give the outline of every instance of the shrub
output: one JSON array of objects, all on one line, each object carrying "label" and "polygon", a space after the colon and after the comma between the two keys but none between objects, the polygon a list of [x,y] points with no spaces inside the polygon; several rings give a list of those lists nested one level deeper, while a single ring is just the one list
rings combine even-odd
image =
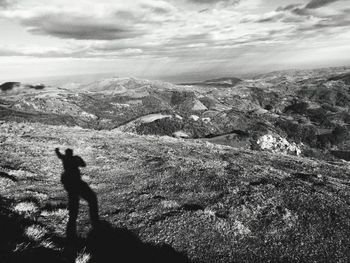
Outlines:
[{"label": "shrub", "polygon": [[142,123],[138,126],[136,127],[136,131],[138,134],[149,135],[172,136],[173,133],[177,131],[182,129],[182,123],[176,119],[168,118],[162,118],[164,119],[159,119],[149,123]]},{"label": "shrub", "polygon": [[284,112],[288,112],[288,111],[299,114],[303,114],[306,113],[308,107],[308,103],[304,102],[295,102],[291,105],[287,106],[284,110]]},{"label": "shrub", "polygon": [[322,108],[327,111],[333,112],[337,112],[338,110],[337,108],[328,103],[325,103],[321,105]]},{"label": "shrub", "polygon": [[274,108],[269,104],[265,106],[265,109],[269,111],[270,111]]},{"label": "shrub", "polygon": [[171,98],[171,104],[174,105],[178,105],[184,103],[185,101],[192,100],[195,98],[195,94],[193,92],[179,91],[174,91]]},{"label": "shrub", "polygon": [[332,132],[332,134],[335,138],[336,142],[338,143],[342,142],[348,138],[348,131],[346,127],[344,126],[337,126]]},{"label": "shrub", "polygon": [[336,145],[344,141],[348,138],[348,132],[346,127],[342,126],[337,126],[331,133],[321,134],[322,135],[317,135],[317,141],[318,147],[323,148],[329,148],[333,145]]},{"label": "shrub", "polygon": [[331,121],[329,120],[328,115],[326,110],[320,107],[321,108],[316,108],[307,110],[307,115],[311,121],[316,122],[323,126],[327,127],[331,127],[332,125]]},{"label": "shrub", "polygon": [[316,146],[317,140],[316,136],[317,132],[317,128],[313,125],[308,124],[308,125],[303,124],[299,124],[295,122],[288,120],[278,120],[276,123],[276,127],[277,127],[283,130],[288,136],[288,137],[293,139],[294,141],[307,143],[311,146]]}]

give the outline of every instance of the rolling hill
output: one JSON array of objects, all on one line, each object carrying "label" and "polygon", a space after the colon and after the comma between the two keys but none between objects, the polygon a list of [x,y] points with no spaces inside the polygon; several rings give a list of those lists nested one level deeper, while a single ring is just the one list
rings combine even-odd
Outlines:
[{"label": "rolling hill", "polygon": [[[349,68],[332,68],[309,71],[291,71],[275,72],[258,76],[254,79],[242,80],[235,78],[223,78],[182,85],[176,85],[159,81],[151,81],[132,78],[113,78],[105,79],[88,84],[78,84],[38,89],[27,89],[25,93],[3,91],[0,103],[2,120],[30,121],[52,124],[61,124],[99,130],[110,130],[114,129],[146,135],[164,135],[183,138],[207,140],[217,143],[250,149],[257,149],[261,148],[275,150],[295,144],[302,155],[320,158],[332,158],[328,153],[328,149],[349,151],[350,143],[348,135],[350,95],[347,79]],[[258,142],[270,138],[262,148]],[[276,143],[285,139],[287,143]],[[271,147],[266,147],[267,142]]]},{"label": "rolling hill", "polygon": [[61,165],[54,152],[55,148],[71,148],[86,161],[87,167],[83,169],[83,178],[97,195],[102,222],[99,228],[90,229],[87,205],[82,203],[78,221],[79,243],[76,263],[105,262],[111,258],[127,262],[257,262],[348,262],[350,241],[350,171],[349,160],[350,86],[348,81],[349,67],[313,70],[298,70],[269,73],[250,79],[224,78],[180,85],[132,78],[109,78],[86,84],[72,84],[39,88],[14,82],[2,84],[0,103],[0,220],[2,231],[0,238],[0,258],[8,262],[68,262],[65,253],[65,229],[68,218],[66,193],[60,182]]}]

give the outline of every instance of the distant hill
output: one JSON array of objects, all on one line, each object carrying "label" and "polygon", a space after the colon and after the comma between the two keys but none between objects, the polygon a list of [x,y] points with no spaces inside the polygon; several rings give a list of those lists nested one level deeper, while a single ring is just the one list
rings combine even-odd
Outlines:
[{"label": "distant hill", "polygon": [[45,86],[44,84],[24,84],[20,82],[6,82],[1,84],[0,85],[0,94],[4,95],[4,94],[8,95],[12,95],[28,93],[35,91],[42,90],[46,87]]},{"label": "distant hill", "polygon": [[22,84],[19,82],[4,82],[6,83],[2,83],[0,86],[0,90],[2,91],[6,91],[11,90],[16,87],[18,87]]},{"label": "distant hill", "polygon": [[329,78],[329,80],[333,81],[342,80],[346,85],[350,85],[350,72],[348,73],[342,74]]},{"label": "distant hill", "polygon": [[183,85],[196,85],[200,86],[203,85],[207,86],[226,87],[232,87],[242,81],[241,79],[233,77],[226,77],[228,78],[223,77],[225,78],[221,78],[206,80],[202,82],[184,83],[180,84]]},{"label": "distant hill", "polygon": [[[318,149],[350,150],[350,143],[348,134],[350,121],[350,90],[347,80],[349,68],[331,69],[288,71],[277,72],[261,75],[253,79],[241,80],[237,78],[222,78],[207,80],[203,82],[183,85],[177,85],[160,81],[154,81],[131,78],[112,78],[104,79],[87,84],[70,84],[60,87],[26,86],[15,82],[6,84],[0,101],[1,113],[0,119],[48,123],[52,124],[77,125],[86,128],[128,131],[140,134],[180,137],[190,139],[197,139],[249,149],[261,149],[311,155],[321,159],[324,154]],[[341,135],[335,133],[336,129],[346,131]],[[246,134],[242,138],[239,134]]]}]

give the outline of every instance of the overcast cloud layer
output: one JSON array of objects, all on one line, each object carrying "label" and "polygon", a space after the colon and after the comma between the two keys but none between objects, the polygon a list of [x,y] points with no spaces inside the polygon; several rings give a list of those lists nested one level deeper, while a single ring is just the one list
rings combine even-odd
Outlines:
[{"label": "overcast cloud layer", "polygon": [[62,0],[24,0],[18,1],[0,0],[0,27],[2,34],[0,45],[0,79],[35,76],[113,72],[117,75],[124,75],[148,77],[179,75],[192,73],[206,76],[209,71],[212,75],[231,75],[288,68],[305,67],[320,67],[350,64],[350,1],[346,0],[173,0],[136,0],[132,1],[116,0],[78,0],[74,1]]}]

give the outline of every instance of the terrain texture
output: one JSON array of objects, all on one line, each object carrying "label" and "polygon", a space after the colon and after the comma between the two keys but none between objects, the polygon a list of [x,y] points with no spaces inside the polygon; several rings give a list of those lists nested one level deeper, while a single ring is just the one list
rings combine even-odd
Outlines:
[{"label": "terrain texture", "polygon": [[249,80],[242,80],[235,78],[227,78],[208,80],[203,82],[178,85],[157,81],[152,81],[129,78],[116,78],[106,79],[89,84],[70,84],[60,87],[46,87],[42,85],[26,85],[15,82],[2,84],[0,104],[0,119],[16,121],[37,122],[56,125],[77,126],[98,130],[116,130],[144,135],[157,135],[206,140],[215,143],[247,149],[262,149],[318,158],[329,158],[333,152],[341,151],[342,156],[349,158],[346,153],[349,149],[348,126],[350,122],[350,88],[349,75],[350,69],[345,67],[307,71],[288,71],[265,74]]},{"label": "terrain texture", "polygon": [[78,231],[81,236],[77,262],[104,262],[105,257],[128,258],[131,263],[137,252],[151,262],[350,262],[350,168],[348,163],[350,146],[348,133],[350,96],[349,67],[319,70],[275,72],[247,80],[230,78],[178,85],[162,82],[123,78],[106,79],[87,85],[73,84],[60,87],[40,87],[9,83],[3,86],[0,101],[0,224],[5,233],[0,236],[0,256],[8,262],[65,262],[63,250],[66,224],[68,219],[66,194],[60,182],[61,164],[54,153],[54,147],[71,148],[86,161],[87,167],[83,169],[83,178],[97,194],[101,218],[105,222],[97,233],[90,228],[87,205],[82,201],[78,223]]}]

